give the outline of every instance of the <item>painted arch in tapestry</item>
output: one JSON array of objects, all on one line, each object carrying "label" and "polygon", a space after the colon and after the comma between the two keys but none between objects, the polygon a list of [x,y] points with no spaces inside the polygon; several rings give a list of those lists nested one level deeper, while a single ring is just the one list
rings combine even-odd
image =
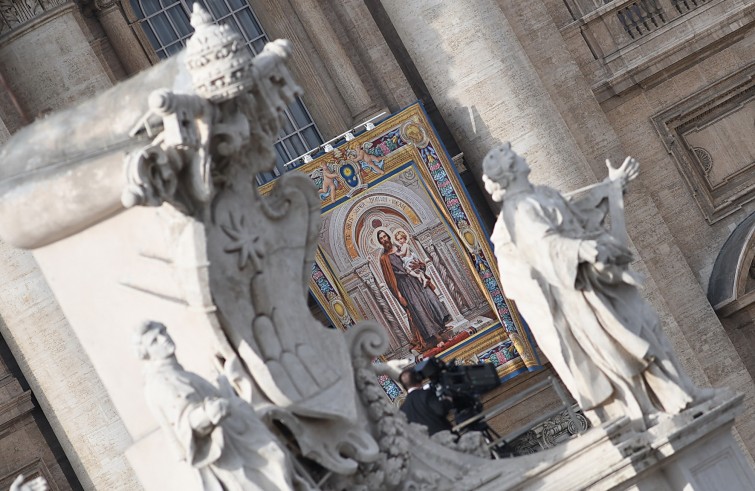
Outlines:
[{"label": "painted arch in tapestry", "polygon": [[[415,104],[294,170],[310,178],[318,191],[321,204],[321,226],[309,289],[330,324],[339,329],[347,330],[360,320],[375,320],[384,327],[389,341],[386,359],[412,358],[416,361],[432,356],[464,363],[486,362],[494,365],[503,380],[540,367],[540,358],[514,303],[506,299],[500,284],[495,260],[484,230],[451,161],[421,106]],[[383,386],[392,400],[399,396],[400,390],[387,383]],[[263,195],[271,190],[275,181],[259,188]]]}]

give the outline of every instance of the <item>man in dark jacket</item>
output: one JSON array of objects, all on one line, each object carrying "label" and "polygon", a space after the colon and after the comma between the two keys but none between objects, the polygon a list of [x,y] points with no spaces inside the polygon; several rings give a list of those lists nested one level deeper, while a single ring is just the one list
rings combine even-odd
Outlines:
[{"label": "man in dark jacket", "polygon": [[447,417],[451,405],[446,401],[440,400],[436,395],[434,390],[428,389],[423,389],[422,376],[411,369],[406,369],[400,373],[399,380],[407,391],[407,396],[400,409],[411,423],[417,423],[427,427],[429,435],[445,430],[451,430],[452,426]]}]

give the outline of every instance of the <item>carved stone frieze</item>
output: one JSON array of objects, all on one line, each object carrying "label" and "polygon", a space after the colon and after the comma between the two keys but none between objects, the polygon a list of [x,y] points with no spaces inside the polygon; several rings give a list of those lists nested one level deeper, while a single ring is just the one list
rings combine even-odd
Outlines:
[{"label": "carved stone frieze", "polygon": [[69,0],[0,0],[0,35],[1,35],[29,21],[58,6],[65,4]]},{"label": "carved stone frieze", "polygon": [[579,408],[572,408],[575,410],[576,422],[571,418],[568,409],[563,411],[531,429],[509,443],[516,455],[525,455],[535,453],[539,451],[553,447],[567,440],[573,436],[584,432],[591,426],[589,422],[582,412],[577,410]]}]

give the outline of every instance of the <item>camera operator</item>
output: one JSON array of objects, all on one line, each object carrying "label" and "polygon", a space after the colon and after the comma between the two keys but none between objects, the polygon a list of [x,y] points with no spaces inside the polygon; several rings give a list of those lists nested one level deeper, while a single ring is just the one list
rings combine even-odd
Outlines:
[{"label": "camera operator", "polygon": [[426,426],[430,436],[444,430],[451,430],[452,426],[447,417],[452,405],[450,400],[438,398],[434,389],[423,389],[423,376],[412,368],[402,370],[399,380],[407,392],[406,398],[400,409],[407,417],[410,423],[416,423]]}]

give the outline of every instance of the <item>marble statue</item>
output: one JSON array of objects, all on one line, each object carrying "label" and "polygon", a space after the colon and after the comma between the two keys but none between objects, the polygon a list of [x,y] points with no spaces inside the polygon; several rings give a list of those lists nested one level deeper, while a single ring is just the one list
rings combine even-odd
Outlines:
[{"label": "marble statue", "polygon": [[[659,413],[675,414],[704,399],[705,394],[694,386],[683,372],[661,327],[659,317],[639,293],[637,277],[628,269],[633,257],[623,229],[622,189],[638,175],[638,162],[629,156],[618,169],[608,164],[609,176],[603,184],[591,187],[578,199],[568,199],[552,188],[533,185],[529,180],[530,167],[507,143],[489,151],[483,162],[485,187],[494,200],[501,203],[501,209],[492,237],[506,294],[515,300],[541,348],[571,393],[596,425],[626,414],[639,430],[654,425]],[[610,215],[611,229],[605,223]]]},{"label": "marble statue", "polygon": [[302,299],[306,297],[319,227],[320,200],[307,177],[294,173],[283,176],[270,196],[260,197],[256,187],[256,174],[275,169],[274,141],[281,127],[281,115],[300,90],[285,66],[292,49],[287,41],[273,41],[253,58],[238,33],[223,25],[214,24],[210,15],[196,2],[191,19],[195,32],[187,43],[184,61],[191,87],[153,90],[148,99],[148,109],[129,134],[136,140],[147,139],[147,145],[128,153],[125,163],[126,185],[121,197],[123,206],[160,206],[165,202],[186,216],[195,231],[176,263],[212,266],[195,274],[195,299],[218,333],[221,358],[235,365],[225,368],[244,399],[289,428],[303,454],[331,471],[353,474],[360,462],[378,458],[378,445],[359,423],[347,342],[336,332],[321,328]]},{"label": "marble statue", "polygon": [[45,478],[41,476],[39,476],[31,480],[24,482],[24,475],[20,473],[16,478],[11,484],[9,491],[47,491],[49,488],[48,484]]},{"label": "marble statue", "polygon": [[224,395],[213,385],[196,374],[183,369],[175,355],[175,346],[164,325],[157,322],[144,322],[136,331],[134,341],[138,356],[145,361],[145,395],[151,410],[180,458],[198,470],[204,490],[255,490],[268,491],[292,489],[291,465],[283,449],[251,407],[228,390]]},{"label": "marble statue", "polygon": [[[215,25],[197,1],[191,21],[195,31],[184,51],[73,108],[53,114],[18,131],[0,150],[0,238],[17,247],[35,249],[78,233],[132,206],[158,206],[170,217],[163,263],[171,266],[175,289],[138,289],[185,305],[201,328],[212,333],[213,345],[205,350],[223,364],[219,387],[182,368],[163,325],[151,321],[141,326],[137,338],[138,353],[145,361],[147,402],[180,457],[199,472],[205,490],[290,489],[313,488],[328,491],[470,490],[615,488],[630,482],[645,485],[697,468],[711,484],[733,475],[755,484],[753,472],[709,463],[709,437],[718,439],[720,462],[731,465],[738,445],[723,428],[730,428],[743,397],[715,400],[682,412],[703,397],[681,372],[655,314],[639,295],[622,224],[621,195],[623,186],[637,174],[637,163],[630,159],[577,201],[529,183],[527,163],[504,145],[485,158],[486,187],[503,206],[493,239],[507,293],[517,300],[542,349],[576,399],[597,422],[610,422],[552,449],[533,455],[500,460],[486,460],[487,444],[474,434],[459,440],[448,434],[431,441],[425,428],[410,424],[386,396],[375,372],[395,377],[403,362],[373,363],[389,348],[384,328],[374,321],[360,321],[345,332],[325,328],[310,312],[306,299],[320,228],[321,202],[309,176],[296,172],[285,173],[264,197],[257,188],[257,175],[275,169],[275,139],[281,129],[281,115],[300,92],[286,65],[293,49],[288,41],[273,40],[256,57],[247,52],[242,38],[227,27]],[[652,426],[661,414],[681,412],[643,433],[626,430]],[[154,450],[141,445],[131,449],[144,457]]]}]

